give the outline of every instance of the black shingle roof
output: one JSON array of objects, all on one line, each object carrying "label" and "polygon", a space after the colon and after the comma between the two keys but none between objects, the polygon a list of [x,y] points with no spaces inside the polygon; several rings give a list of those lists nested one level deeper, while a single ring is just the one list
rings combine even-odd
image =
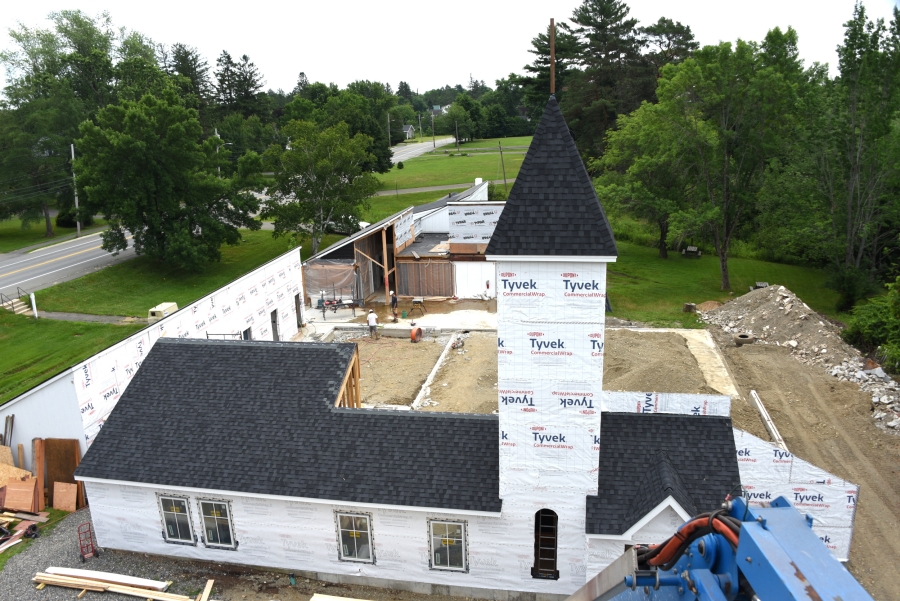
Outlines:
[{"label": "black shingle roof", "polygon": [[160,339],[154,346],[76,471],[77,476],[170,486],[380,504],[500,512],[497,416],[341,409],[333,407],[354,350],[354,344],[290,343]]},{"label": "black shingle roof", "polygon": [[551,95],[533,139],[486,251],[485,255],[601,256],[618,256],[611,228],[555,98]]},{"label": "black shingle roof", "polygon": [[724,499],[740,482],[731,419],[726,417],[641,413],[602,413],[599,482],[599,495],[587,497],[586,530],[588,534],[623,534],[652,509],[670,495],[690,514],[717,509]]}]

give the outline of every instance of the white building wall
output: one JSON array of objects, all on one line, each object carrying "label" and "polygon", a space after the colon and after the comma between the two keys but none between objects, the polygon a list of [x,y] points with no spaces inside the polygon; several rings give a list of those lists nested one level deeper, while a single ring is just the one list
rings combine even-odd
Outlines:
[{"label": "white building wall", "polygon": [[454,263],[454,277],[455,295],[459,298],[496,298],[496,271],[494,262],[480,261],[460,261]]},{"label": "white building wall", "polygon": [[423,217],[421,217],[416,226],[416,232],[421,233],[448,233],[450,227],[448,211],[448,207],[444,206],[431,212]]},{"label": "white building wall", "polygon": [[135,374],[152,346],[160,337],[201,338],[220,338],[224,335],[238,334],[251,327],[253,339],[272,340],[271,311],[277,311],[280,338],[287,341],[298,332],[294,295],[303,292],[300,249],[293,249],[238,279],[93,356],[5,404],[0,407],[0,419],[11,414],[16,415],[12,444],[24,443],[27,465],[31,464],[31,439],[52,437],[75,438],[81,440],[81,452],[85,452]]},{"label": "white building wall", "polygon": [[[105,548],[166,555],[190,559],[397,580],[455,586],[567,594],[575,591],[585,581],[584,544],[584,512],[580,522],[560,520],[560,542],[572,550],[560,564],[560,581],[534,580],[530,573],[533,555],[533,512],[544,505],[534,497],[505,501],[502,515],[495,515],[419,510],[243,495],[232,493],[205,493],[95,481],[85,482],[98,543]],[[208,549],[199,540],[196,545],[166,543],[162,535],[163,525],[156,494],[188,497],[194,535],[202,534],[198,499],[230,501],[237,550]],[[428,519],[459,521],[466,523],[468,570],[464,572],[430,569]],[[339,560],[335,511],[370,514],[375,564]]]},{"label": "white building wall", "polygon": [[532,586],[544,586],[529,576],[533,563],[534,513],[544,508],[554,511],[558,517],[557,568],[559,581],[547,581],[555,585],[555,590],[576,589],[594,574],[588,572],[589,553],[585,534],[586,495],[597,494],[605,309],[606,263],[499,261],[496,266],[498,291],[498,407],[500,420],[500,494],[504,501],[504,512],[515,515],[520,539],[515,541]]}]

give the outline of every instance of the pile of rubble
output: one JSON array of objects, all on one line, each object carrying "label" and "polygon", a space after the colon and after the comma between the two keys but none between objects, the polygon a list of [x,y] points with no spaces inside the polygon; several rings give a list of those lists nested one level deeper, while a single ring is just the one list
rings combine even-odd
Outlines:
[{"label": "pile of rubble", "polygon": [[708,311],[698,311],[703,322],[720,326],[725,332],[733,334],[748,334],[756,339],[756,344],[769,344],[788,347],[792,356],[804,364],[821,366],[840,381],[855,382],[862,390],[873,394],[873,414],[879,425],[900,432],[900,387],[875,364],[861,356],[860,352],[840,338],[840,328],[809,308],[800,298],[783,286],[770,286],[749,292],[728,302],[722,306]]}]

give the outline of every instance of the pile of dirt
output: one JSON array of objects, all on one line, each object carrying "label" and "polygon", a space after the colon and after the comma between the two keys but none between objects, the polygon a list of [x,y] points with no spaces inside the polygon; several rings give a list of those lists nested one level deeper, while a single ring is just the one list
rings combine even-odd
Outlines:
[{"label": "pile of dirt", "polygon": [[838,380],[856,383],[863,391],[872,395],[871,413],[881,428],[900,432],[900,387],[876,365],[865,360],[858,350],[844,342],[840,336],[840,328],[825,317],[811,310],[799,297],[783,286],[771,286],[753,291],[734,299],[717,309],[700,312],[701,319],[707,323],[719,326],[726,333],[734,335],[739,333],[748,334],[756,338],[755,344],[772,345],[788,349],[790,356],[804,364],[821,367]]},{"label": "pile of dirt", "polygon": [[700,366],[681,335],[674,332],[653,332],[622,329],[607,329],[604,355],[604,389],[616,391],[657,391],[679,393],[720,394],[707,385]]}]

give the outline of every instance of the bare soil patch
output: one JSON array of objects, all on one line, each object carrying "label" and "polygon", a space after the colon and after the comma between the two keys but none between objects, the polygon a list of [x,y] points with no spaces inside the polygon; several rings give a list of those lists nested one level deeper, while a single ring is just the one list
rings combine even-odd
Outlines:
[{"label": "bare soil patch", "polygon": [[[727,364],[743,397],[747,398],[751,389],[757,391],[792,453],[840,477],[860,485],[860,495],[848,568],[876,600],[900,600],[900,585],[894,575],[900,549],[900,438],[879,429],[871,418],[871,397],[855,383],[831,377],[820,365],[804,363],[791,357],[792,347],[756,344],[737,348],[731,340],[731,333],[712,325],[711,330],[725,356]],[[768,440],[756,412],[739,410],[744,403],[733,403],[732,419],[735,426]]]},{"label": "bare soil patch", "polygon": [[622,329],[608,329],[606,333],[604,364],[604,390],[719,394],[707,385],[700,366],[681,335],[674,332],[651,332]]},{"label": "bare soil patch", "polygon": [[497,410],[497,383],[498,379],[497,354],[497,337],[496,333],[472,332],[464,341],[464,346],[458,350],[450,349],[431,386],[430,402],[437,404],[426,403],[421,410],[448,412],[477,413],[488,414]]},{"label": "bare soil patch", "polygon": [[341,342],[354,342],[358,344],[360,356],[362,401],[367,404],[408,405],[412,403],[444,348],[449,338],[445,336],[426,339],[418,343],[413,343],[408,339],[384,337],[374,340],[366,336],[345,336],[334,337]]}]

